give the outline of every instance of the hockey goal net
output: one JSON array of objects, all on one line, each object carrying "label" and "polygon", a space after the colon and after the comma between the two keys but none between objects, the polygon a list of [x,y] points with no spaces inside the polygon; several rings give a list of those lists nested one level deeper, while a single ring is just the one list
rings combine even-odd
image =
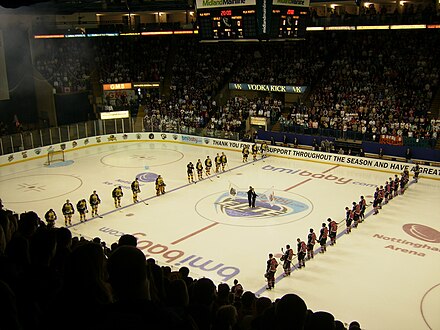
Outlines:
[{"label": "hockey goal net", "polygon": [[62,150],[55,151],[53,150],[48,152],[47,157],[46,165],[50,165],[56,162],[64,162],[65,160],[64,151]]}]

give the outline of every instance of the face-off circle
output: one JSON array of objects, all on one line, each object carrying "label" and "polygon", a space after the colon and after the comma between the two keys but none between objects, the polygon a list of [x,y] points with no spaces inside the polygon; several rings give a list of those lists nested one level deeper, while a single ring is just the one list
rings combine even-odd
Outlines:
[{"label": "face-off circle", "polygon": [[[0,196],[7,196],[7,198],[3,198],[3,202],[14,203],[26,203],[46,200],[68,194],[76,190],[81,187],[83,183],[81,179],[71,175],[55,174],[41,174],[39,175],[29,175],[15,178],[11,178],[1,181],[0,182]],[[51,184],[47,182],[55,182]]]},{"label": "face-off circle", "polygon": [[254,227],[271,226],[284,224],[300,220],[304,218],[312,212],[313,208],[312,202],[303,196],[294,193],[276,190],[268,190],[264,193],[259,193],[254,208],[249,207],[247,191],[248,190],[237,188],[232,196],[230,192],[219,192],[211,194],[203,198],[196,203],[195,209],[198,214],[208,220],[228,225]]}]

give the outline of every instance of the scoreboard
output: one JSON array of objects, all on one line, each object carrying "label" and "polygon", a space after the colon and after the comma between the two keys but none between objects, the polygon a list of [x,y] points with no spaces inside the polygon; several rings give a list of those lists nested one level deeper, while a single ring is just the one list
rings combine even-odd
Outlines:
[{"label": "scoreboard", "polygon": [[231,7],[229,8],[214,8],[207,10],[201,10],[197,13],[199,28],[199,35],[201,39],[214,40],[243,39],[255,39],[258,37],[257,30],[257,25],[256,12],[255,8],[249,7]]},{"label": "scoreboard", "polygon": [[276,39],[283,39],[296,38],[301,39],[305,38],[306,26],[308,15],[308,8],[306,7],[277,6],[273,6],[271,20],[271,28],[270,37]]},{"label": "scoreboard", "polygon": [[209,41],[228,40],[247,40],[270,39],[303,39],[305,36],[308,13],[309,0],[197,0],[197,17],[198,33],[201,40]]}]

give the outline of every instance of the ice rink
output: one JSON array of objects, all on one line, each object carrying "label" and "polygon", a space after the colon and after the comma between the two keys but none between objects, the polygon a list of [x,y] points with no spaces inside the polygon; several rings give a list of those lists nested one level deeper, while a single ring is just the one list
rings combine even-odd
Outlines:
[{"label": "ice rink", "polygon": [[[376,186],[384,184],[387,179],[398,173],[364,170],[335,165],[273,157],[242,163],[241,152],[167,142],[129,142],[95,146],[66,152],[66,161],[44,166],[43,158],[0,167],[0,195],[6,208],[19,212],[34,210],[43,218],[48,208],[53,208],[59,217],[55,226],[64,226],[61,206],[68,198],[74,205],[82,198],[88,199],[94,189],[102,200],[99,210],[100,216],[80,224],[78,212],[74,215],[71,229],[74,235],[90,238],[98,236],[110,246],[123,232],[138,236],[138,247],[161,265],[168,265],[177,270],[182,266],[189,266],[193,278],[208,277],[217,283],[225,282],[231,285],[236,277],[248,291],[274,299],[290,292],[298,294],[313,311],[323,310],[331,312],[335,318],[348,323],[354,319],[359,321],[363,329],[440,329],[440,181],[422,178],[417,184],[411,180],[407,192],[384,206],[378,215],[372,215],[371,206],[367,208],[365,221],[349,235],[344,233],[345,222],[339,224],[337,245],[328,247],[326,254],[318,254],[300,270],[295,267],[290,277],[283,278],[281,265],[277,269],[275,290],[267,291],[264,275],[269,252],[280,258],[282,247],[289,243],[296,250],[296,238],[307,241],[308,228],[314,228],[318,235],[322,223],[330,217],[339,222],[345,218],[345,208],[362,195],[370,202]],[[216,154],[223,151],[229,157],[226,172],[212,175],[196,184],[189,184],[186,175],[186,166],[189,161],[196,163],[199,157],[203,162],[208,154],[213,160]],[[111,195],[113,187],[122,185],[124,193],[121,208],[115,209]],[[133,205],[130,184],[137,176],[141,184],[140,202]],[[167,185],[165,195],[155,197],[154,181],[159,173]],[[258,196],[255,210],[247,206],[247,189],[254,186]],[[238,191],[233,200],[228,192],[232,186]],[[273,204],[268,200],[272,192],[275,196]]]}]

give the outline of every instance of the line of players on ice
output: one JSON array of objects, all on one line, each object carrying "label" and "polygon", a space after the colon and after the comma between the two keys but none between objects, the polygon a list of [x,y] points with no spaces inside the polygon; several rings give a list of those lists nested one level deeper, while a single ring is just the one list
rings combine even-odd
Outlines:
[{"label": "line of players on ice", "polygon": [[[307,244],[299,238],[297,238],[297,254],[294,253],[290,245],[286,245],[286,250],[280,249],[283,253],[280,259],[283,264],[284,276],[290,276],[291,272],[291,263],[294,256],[298,256],[298,268],[305,267],[305,259],[309,260],[314,258],[314,247],[317,241],[321,246],[320,253],[326,253],[327,238],[330,238],[330,245],[336,245],[336,240],[338,227],[338,223],[330,218],[327,218],[328,224],[322,223],[318,239],[312,227],[307,237]],[[394,180],[390,177],[384,186],[377,187],[375,191],[373,203],[374,215],[379,213],[378,210],[382,208],[382,203],[386,204],[392,199],[400,194],[403,195],[407,187],[409,180],[409,170],[405,169],[401,176],[395,175]],[[360,203],[352,202],[352,208],[345,207],[346,234],[350,233],[352,227],[357,228],[358,224],[364,221],[367,204],[364,196],[360,196]],[[275,284],[275,273],[279,263],[271,252],[266,264],[265,277],[268,283],[267,288],[269,290],[273,289]],[[419,165],[414,166],[414,182],[417,183],[420,171]]]},{"label": "line of players on ice", "polygon": [[[199,181],[204,179],[203,177],[204,169],[207,177],[211,176],[211,170],[213,166],[213,161],[208,155],[203,164],[199,158],[195,165],[190,161],[187,165],[187,177],[189,183],[196,183],[194,179],[194,170],[197,174],[197,178]],[[249,149],[249,145],[245,145],[242,150],[242,156],[243,162],[247,162],[251,150],[252,151],[253,161],[257,160],[258,153],[260,153],[262,159],[267,156],[267,151],[268,147],[266,142],[263,142],[259,148],[255,142]],[[220,173],[220,168],[224,172],[226,168],[227,164],[227,157],[222,151],[221,156],[218,152],[214,159],[215,173]]]},{"label": "line of players on ice", "polygon": [[[72,217],[75,212],[75,208],[68,198],[62,208],[62,213],[64,217],[66,227],[72,225]],[[99,216],[98,209],[101,200],[96,191],[93,191],[89,198],[89,203],[92,210],[91,216],[94,217]],[[82,199],[77,202],[76,207],[80,217],[80,222],[87,222],[86,215],[88,212],[88,208],[86,199]],[[124,194],[121,186],[116,186],[112,192],[112,197],[114,201],[115,208],[121,207],[121,200]],[[156,196],[159,196],[165,193],[165,187],[166,185],[161,175],[158,175],[155,181]],[[139,203],[138,194],[141,192],[138,178],[136,178],[131,184],[133,203]],[[54,227],[57,216],[54,210],[50,208],[45,215],[45,219],[49,228]]]}]

